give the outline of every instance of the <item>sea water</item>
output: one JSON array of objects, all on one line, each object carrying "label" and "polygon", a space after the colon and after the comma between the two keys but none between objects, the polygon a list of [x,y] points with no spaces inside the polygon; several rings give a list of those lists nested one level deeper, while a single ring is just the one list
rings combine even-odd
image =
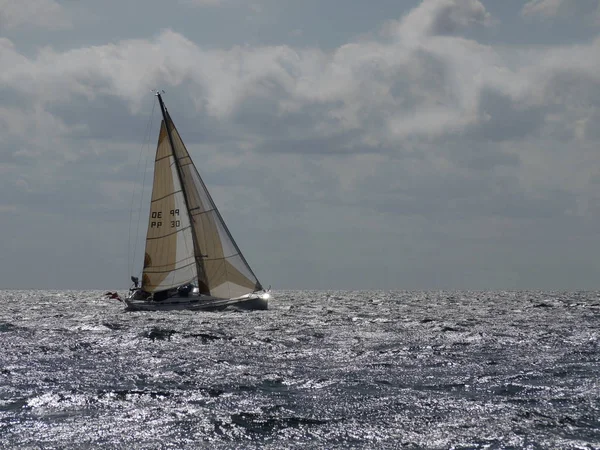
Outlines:
[{"label": "sea water", "polygon": [[105,299],[100,291],[0,291],[0,448],[242,448],[396,448],[461,449],[492,448],[600,449],[600,300],[597,292],[486,292],[276,291],[268,311],[176,312],[123,312],[123,303]]}]

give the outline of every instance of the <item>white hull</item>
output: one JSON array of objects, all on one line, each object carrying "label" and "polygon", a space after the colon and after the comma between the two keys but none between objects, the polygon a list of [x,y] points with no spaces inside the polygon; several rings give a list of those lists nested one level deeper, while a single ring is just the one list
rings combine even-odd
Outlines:
[{"label": "white hull", "polygon": [[231,299],[227,299],[190,293],[188,297],[173,296],[161,301],[155,301],[151,299],[134,299],[132,294],[130,297],[123,299],[128,311],[169,311],[178,310],[201,311],[210,311],[221,310],[231,307],[246,310],[264,310],[268,309],[268,301],[270,297],[269,292],[258,292]]}]

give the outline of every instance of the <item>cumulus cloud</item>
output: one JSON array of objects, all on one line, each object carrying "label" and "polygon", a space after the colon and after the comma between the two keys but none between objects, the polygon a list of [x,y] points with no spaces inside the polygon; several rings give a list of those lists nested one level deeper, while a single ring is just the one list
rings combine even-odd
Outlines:
[{"label": "cumulus cloud", "polygon": [[580,0],[576,1],[558,0],[530,0],[524,6],[521,12],[523,16],[536,16],[544,18],[567,17],[571,17],[575,16],[584,18],[595,17],[596,20],[600,20],[600,0]]},{"label": "cumulus cloud", "polygon": [[65,9],[56,0],[0,0],[0,28],[13,29],[27,26],[54,29],[63,28],[70,25],[70,19]]},{"label": "cumulus cloud", "polygon": [[484,26],[491,24],[491,17],[480,0],[424,0],[419,6],[415,8],[400,20],[389,22],[386,28],[387,33],[397,34],[401,38],[409,41],[418,40],[423,37],[432,36],[452,35],[474,25]]},{"label": "cumulus cloud", "polygon": [[521,11],[525,15],[533,15],[538,14],[544,16],[553,16],[557,15],[561,5],[567,3],[563,0],[533,0],[526,3]]},{"label": "cumulus cloud", "polygon": [[[590,56],[600,51],[598,39],[590,44],[538,51],[516,56],[526,62],[510,63],[494,48],[450,33],[474,23],[485,24],[490,16],[478,0],[427,0],[395,24],[398,39],[350,42],[328,53],[316,48],[295,49],[287,46],[237,47],[227,50],[204,49],[176,32],[165,30],[151,40],[127,40],[114,44],[57,52],[47,47],[34,58],[25,57],[6,38],[0,44],[0,62],[6,69],[0,75],[1,84],[31,99],[38,111],[48,111],[52,105],[84,99],[93,104],[104,96],[121,98],[132,113],[138,113],[150,90],[158,86],[184,86],[199,114],[221,123],[237,124],[237,133],[257,148],[281,152],[366,153],[395,148],[404,153],[407,139],[441,140],[448,136],[463,135],[479,139],[499,142],[557,133],[556,116],[561,117],[562,132],[580,135],[586,132],[595,105],[590,95],[598,86],[599,60]],[[75,116],[69,130],[86,130],[89,124],[78,123]]]}]

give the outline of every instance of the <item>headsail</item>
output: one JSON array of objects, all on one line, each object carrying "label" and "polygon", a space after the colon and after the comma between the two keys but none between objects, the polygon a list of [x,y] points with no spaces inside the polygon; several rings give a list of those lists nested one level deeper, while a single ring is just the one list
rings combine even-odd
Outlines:
[{"label": "headsail", "polygon": [[201,254],[202,266],[199,270],[199,281],[203,282],[208,286],[211,295],[224,298],[234,298],[261,289],[261,286],[228,230],[221,216],[197,170],[175,126],[167,112],[167,119],[177,159],[180,164],[183,188],[186,192],[194,237]]},{"label": "headsail", "polygon": [[[263,288],[248,264],[226,226],[195,166],[159,95],[164,119],[161,129],[157,153],[151,211],[146,248],[146,259],[151,261],[149,265],[145,263],[142,289],[153,292],[181,285],[194,279],[203,293],[222,298],[235,298]],[[163,218],[161,230],[152,225],[159,213]]]}]

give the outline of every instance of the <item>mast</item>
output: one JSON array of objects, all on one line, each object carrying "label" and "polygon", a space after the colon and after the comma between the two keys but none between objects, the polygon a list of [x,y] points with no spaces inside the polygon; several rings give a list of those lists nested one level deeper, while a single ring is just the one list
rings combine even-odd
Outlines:
[{"label": "mast", "polygon": [[[179,180],[181,186],[187,213],[189,220],[191,226],[194,221],[194,219],[190,212],[188,196],[184,186],[183,177],[178,156],[177,156],[173,142],[169,121],[170,117],[167,112],[163,101],[160,92],[156,90],[156,95],[158,98],[169,141],[171,147],[171,151],[174,158]],[[201,260],[199,263],[196,251],[200,252],[196,237],[194,232],[191,232],[194,251],[194,257],[196,264],[202,266],[202,271],[204,275],[204,270]],[[200,285],[200,275],[197,270],[198,285]],[[201,282],[207,287],[208,287],[204,281]],[[205,293],[210,294],[209,289],[208,292],[202,292]]]}]

